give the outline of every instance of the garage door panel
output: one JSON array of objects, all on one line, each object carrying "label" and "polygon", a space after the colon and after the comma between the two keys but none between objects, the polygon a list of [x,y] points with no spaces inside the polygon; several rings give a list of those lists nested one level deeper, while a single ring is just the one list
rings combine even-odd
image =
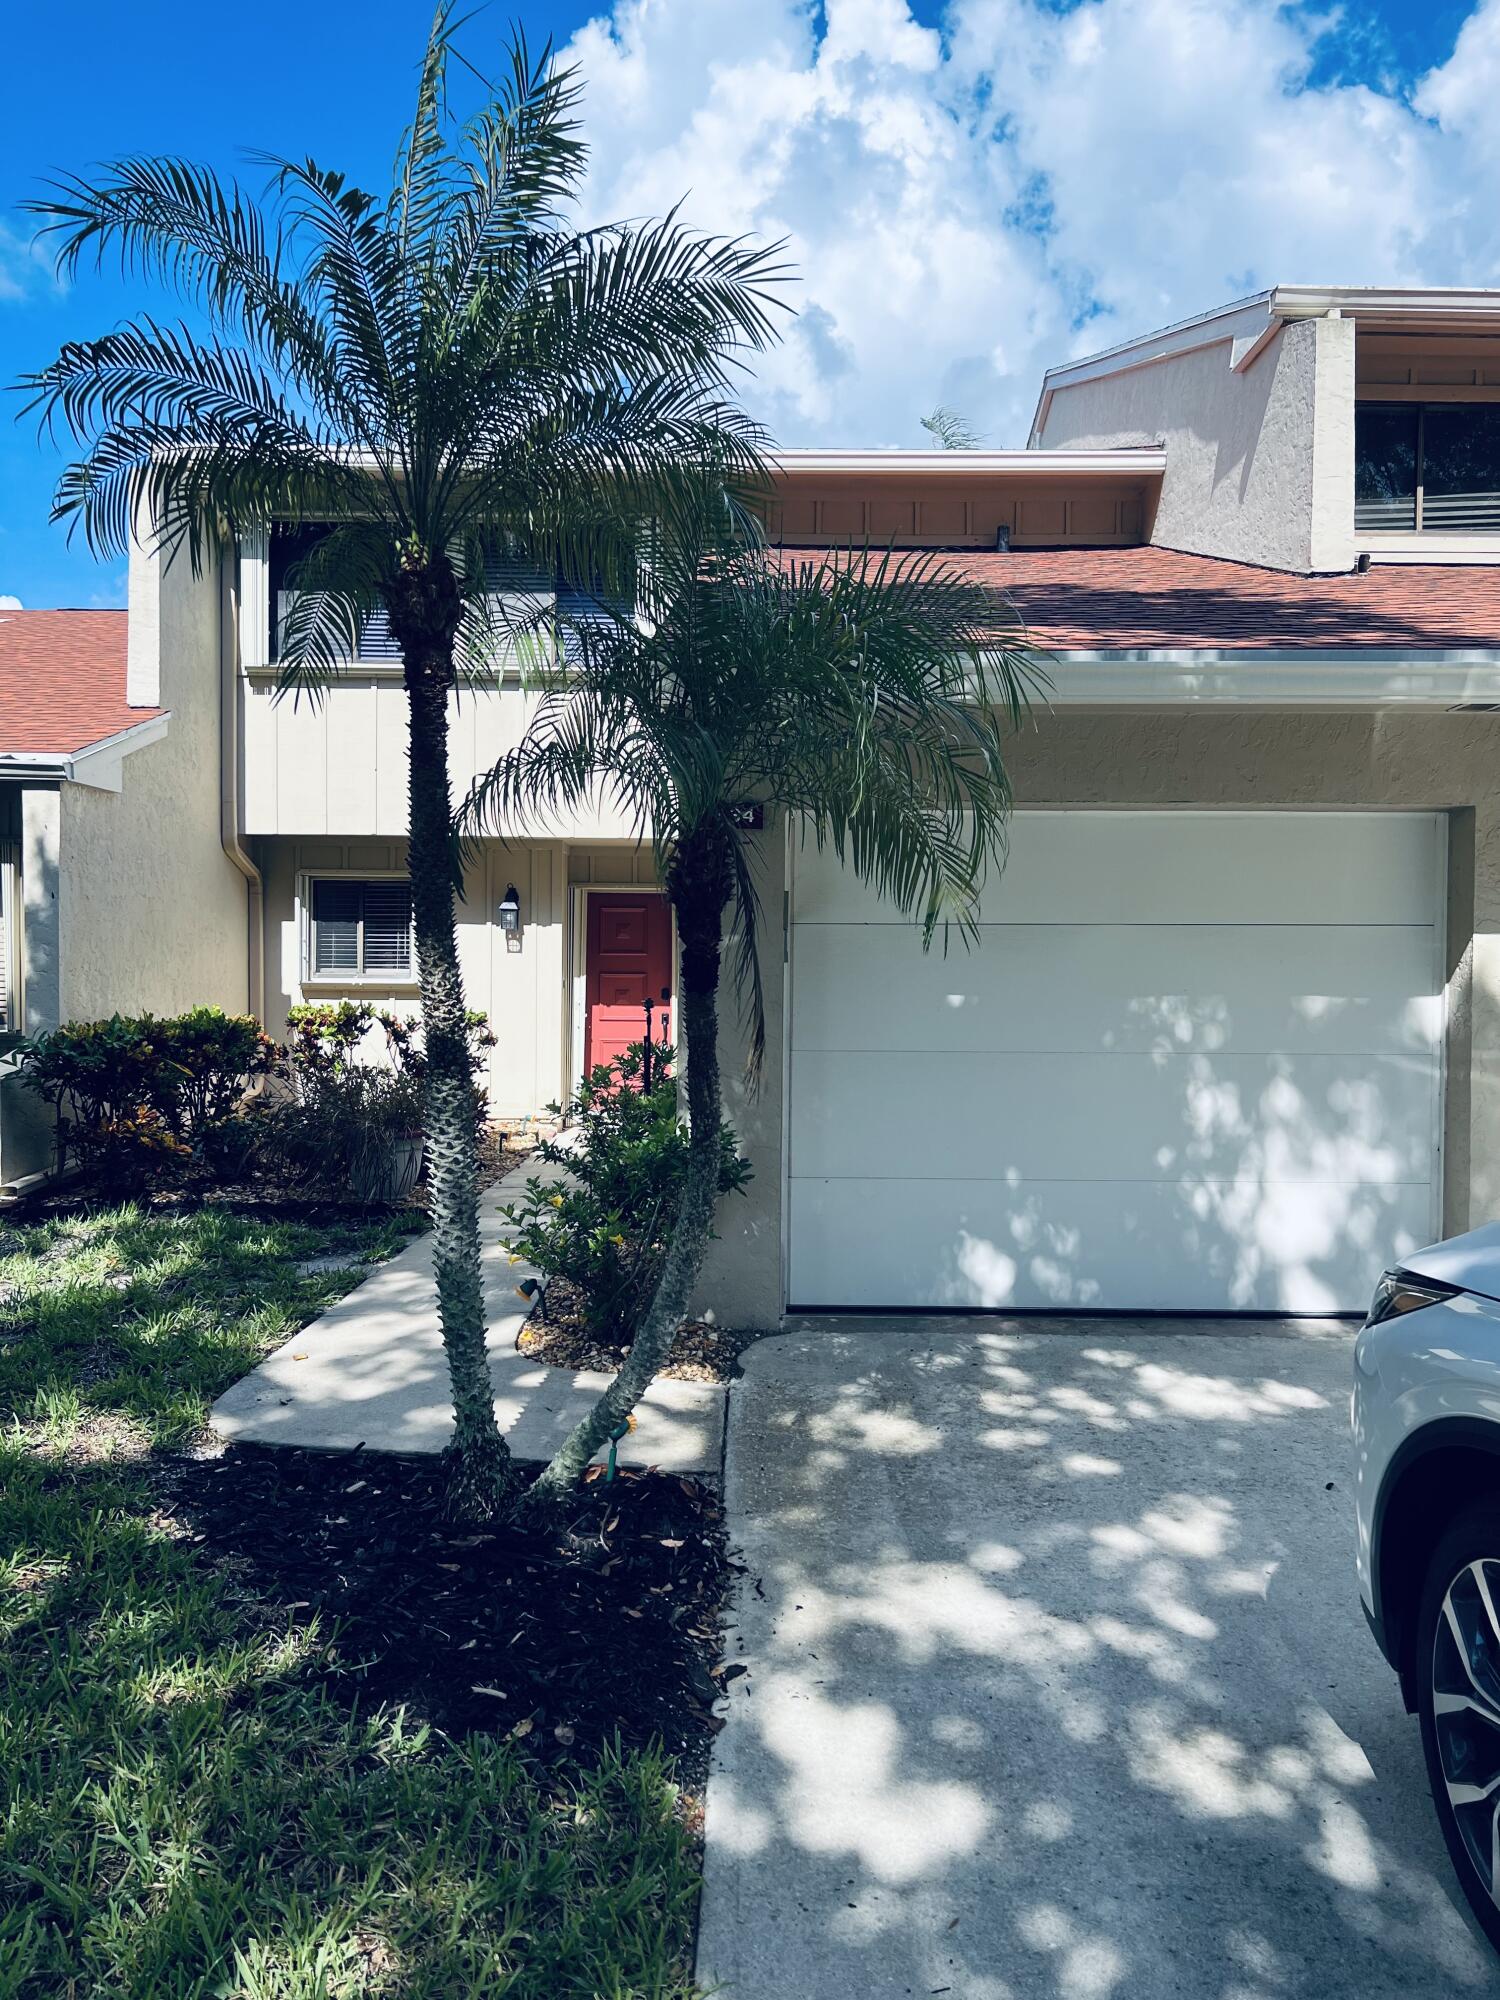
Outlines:
[{"label": "garage door panel", "polygon": [[1442,827],[1437,815],[1162,812],[1017,814],[1006,875],[986,891],[978,948],[923,955],[915,931],[822,856],[799,861],[793,873],[788,1254],[790,1297],[802,1305],[1321,1311],[1362,1309],[1382,1265],[1435,1234],[1443,977],[1439,944]]},{"label": "garage door panel", "polygon": [[959,1181],[797,1181],[791,1188],[790,1303],[795,1307],[929,1307],[949,1309],[1332,1312],[1366,1302],[1382,1264],[1415,1249],[1430,1233],[1426,1185],[1296,1184],[1186,1179],[1141,1187],[1083,1181],[1010,1187]]},{"label": "garage door panel", "polygon": [[[1430,924],[1439,862],[1438,825],[1434,816],[1385,813],[1161,813],[1035,812],[1016,816],[1007,868],[986,890],[986,914],[1009,922],[1110,923],[1126,915],[1131,922],[1238,924]],[[794,914],[797,923],[848,922],[901,925],[900,914],[841,867],[830,850],[807,848],[796,857]]]},{"label": "garage door panel", "polygon": [[1160,1180],[1188,1170],[1213,1177],[1342,1178],[1375,1181],[1430,1180],[1433,1065],[1431,1057],[1371,1057],[1356,1064],[1340,1057],[1004,1054],[980,1058],[905,1051],[878,1060],[857,1052],[819,1051],[798,1057],[791,1113],[791,1153],[794,1177],[859,1176],[882,1170],[918,1178]]},{"label": "garage door panel", "polygon": [[1075,1051],[1134,1050],[1396,1052],[1431,1049],[1440,1028],[1440,1002],[1432,993],[1432,929],[1371,926],[986,925],[974,947],[924,950],[915,927],[816,924],[797,927],[794,1050]]}]

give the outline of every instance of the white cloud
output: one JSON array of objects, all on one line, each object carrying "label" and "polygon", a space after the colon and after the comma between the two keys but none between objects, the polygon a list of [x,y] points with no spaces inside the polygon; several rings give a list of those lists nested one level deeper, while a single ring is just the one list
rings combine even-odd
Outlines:
[{"label": "white cloud", "polygon": [[0,219],[0,304],[16,301],[56,286],[50,254]]},{"label": "white cloud", "polygon": [[0,612],[18,611],[23,608],[21,599],[12,595],[0,595]]},{"label": "white cloud", "polygon": [[1463,26],[1455,55],[1404,95],[1397,85],[1311,81],[1339,20],[1262,0],[1090,0],[1062,11],[1039,0],[952,0],[942,33],[918,24],[900,0],[754,0],[617,0],[613,13],[582,28],[569,51],[585,72],[591,217],[656,214],[686,194],[685,213],[705,228],[787,238],[799,313],[781,350],[762,363],[752,401],[784,442],[915,443],[921,413],[944,401],[1003,443],[1023,441],[1042,367],[1276,281],[1488,284],[1500,280],[1500,0],[1484,0]]}]

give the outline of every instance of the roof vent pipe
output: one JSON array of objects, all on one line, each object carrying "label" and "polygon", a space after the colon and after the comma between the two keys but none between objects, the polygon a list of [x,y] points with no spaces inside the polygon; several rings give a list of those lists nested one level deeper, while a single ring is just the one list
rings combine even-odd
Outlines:
[{"label": "roof vent pipe", "polygon": [[1356,568],[1357,572],[1362,575],[1368,573],[1371,567],[1371,556],[1369,551],[1363,551],[1357,556]]}]

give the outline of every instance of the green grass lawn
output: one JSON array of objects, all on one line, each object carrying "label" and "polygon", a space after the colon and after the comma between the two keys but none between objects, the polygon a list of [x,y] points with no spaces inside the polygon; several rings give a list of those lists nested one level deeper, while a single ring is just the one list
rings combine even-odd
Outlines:
[{"label": "green grass lawn", "polygon": [[0,1995],[6,1999],[337,2000],[356,1995],[455,2000],[468,1996],[684,1996],[697,1877],[668,1768],[647,1754],[565,1776],[538,1774],[509,1744],[482,1736],[452,1743],[397,1709],[352,1710],[323,1673],[329,1635],[256,1601],[232,1574],[201,1559],[152,1478],[161,1454],[192,1449],[212,1397],[356,1280],[358,1272],[299,1275],[298,1262],[333,1251],[380,1255],[401,1241],[395,1223],[287,1224],[217,1210],[151,1215],[128,1208],[18,1228],[0,1223]]}]

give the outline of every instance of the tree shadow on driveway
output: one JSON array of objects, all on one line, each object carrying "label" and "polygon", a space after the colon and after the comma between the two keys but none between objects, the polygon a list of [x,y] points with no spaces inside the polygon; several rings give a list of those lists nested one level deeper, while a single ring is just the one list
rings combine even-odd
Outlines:
[{"label": "tree shadow on driveway", "polygon": [[956,2000],[1158,2000],[1500,1993],[1500,1968],[1461,1912],[1425,1789],[1416,1729],[1363,1624],[1355,1588],[1347,1426],[1352,1332],[1340,1323],[1160,1324],[975,1318],[806,1321],[749,1351],[732,1407],[728,1483],[731,1530],[748,1561],[729,1656],[745,1660],[711,1782],[699,1976],[734,2000],[786,1994],[953,1995]]}]

